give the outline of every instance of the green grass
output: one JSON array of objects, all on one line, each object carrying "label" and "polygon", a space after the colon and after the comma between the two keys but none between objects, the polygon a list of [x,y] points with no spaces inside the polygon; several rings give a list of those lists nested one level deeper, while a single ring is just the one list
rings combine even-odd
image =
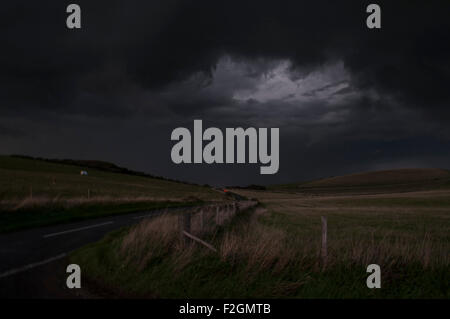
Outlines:
[{"label": "green grass", "polygon": [[[207,187],[180,183],[154,178],[111,172],[79,166],[48,162],[39,160],[5,156],[0,156],[0,232],[5,232],[34,227],[64,223],[86,219],[167,207],[175,207],[198,204],[203,201],[220,201],[225,199],[224,195]],[[88,170],[89,176],[80,175],[80,170]]]},{"label": "green grass", "polygon": [[[160,179],[108,172],[71,165],[51,163],[39,160],[27,159],[5,156],[0,156],[0,200],[22,199],[29,196],[31,192],[35,198],[40,196],[64,198],[87,198],[89,189],[91,197],[147,197],[179,199],[189,196],[198,196],[204,199],[221,199],[220,194],[206,187],[173,182]],[[80,170],[88,170],[89,176],[80,176]]]}]

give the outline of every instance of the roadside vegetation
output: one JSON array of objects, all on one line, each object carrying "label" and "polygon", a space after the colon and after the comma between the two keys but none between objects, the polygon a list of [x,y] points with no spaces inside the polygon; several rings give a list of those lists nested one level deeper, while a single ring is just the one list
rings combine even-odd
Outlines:
[{"label": "roadside vegetation", "polygon": [[[181,240],[176,215],[170,214],[144,221],[139,225],[110,234],[101,241],[87,246],[71,256],[71,261],[81,266],[88,281],[88,286],[101,296],[112,297],[185,298],[450,298],[450,264],[450,204],[447,199],[450,193],[441,191],[424,193],[360,196],[314,196],[297,194],[239,190],[248,198],[257,198],[263,203],[258,209],[243,212],[211,234],[198,235],[219,250],[215,252],[195,242],[185,247]],[[382,272],[382,289],[368,289],[366,267],[373,263],[380,265]],[[320,216],[328,216],[328,257],[325,265],[320,258],[321,228]]]}]

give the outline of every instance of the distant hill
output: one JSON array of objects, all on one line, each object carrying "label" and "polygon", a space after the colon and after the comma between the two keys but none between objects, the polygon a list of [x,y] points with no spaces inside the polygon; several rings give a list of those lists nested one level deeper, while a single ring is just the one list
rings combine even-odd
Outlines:
[{"label": "distant hill", "polygon": [[253,190],[265,190],[267,189],[266,186],[260,185],[250,184],[252,185],[244,186],[227,186],[224,188],[231,189],[236,189]]},{"label": "distant hill", "polygon": [[321,179],[307,182],[270,186],[269,189],[274,190],[278,190],[309,193],[331,193],[377,193],[411,191],[433,189],[450,188],[450,171],[442,169],[414,168],[412,169],[402,169],[366,172]]},{"label": "distant hill", "polygon": [[82,168],[89,169],[87,168],[110,172],[118,173],[137,176],[148,177],[158,179],[166,180],[174,182],[187,184],[190,185],[196,185],[192,183],[176,180],[154,175],[132,170],[118,166],[115,164],[109,162],[96,160],[84,160],[62,159],[50,159],[37,157],[33,157],[24,155],[11,155],[11,157],[16,158],[35,160],[43,161],[53,163],[64,164],[78,166]]},{"label": "distant hill", "polygon": [[[0,200],[18,200],[33,195],[34,198],[43,197],[66,199],[91,196],[92,197],[132,198],[141,197],[152,198],[156,200],[168,198],[178,200],[193,197],[201,199],[221,199],[222,195],[208,187],[178,182],[133,171],[119,167],[111,163],[96,161],[57,160],[39,159],[21,156],[0,156]],[[85,177],[80,174],[83,169],[89,172]]]}]

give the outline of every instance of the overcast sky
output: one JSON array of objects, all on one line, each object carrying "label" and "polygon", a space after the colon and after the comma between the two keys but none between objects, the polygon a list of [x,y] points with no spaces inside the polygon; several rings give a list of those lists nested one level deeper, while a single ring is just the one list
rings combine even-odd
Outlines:
[{"label": "overcast sky", "polygon": [[[2,1],[0,8],[0,147],[1,154],[22,154],[53,158],[94,159],[110,161],[122,166],[158,175],[196,182],[224,185],[292,182],[361,171],[408,167],[450,167],[450,3],[446,1],[375,1],[382,7],[382,30],[369,30],[365,25],[367,1],[203,1],[23,1]],[[259,175],[259,165],[174,165],[169,157],[173,143],[170,139],[171,130],[180,126],[192,129],[193,119],[202,119],[205,127],[280,127],[280,169],[277,175]],[[66,29],[66,5],[77,2],[82,8],[82,30]]]}]

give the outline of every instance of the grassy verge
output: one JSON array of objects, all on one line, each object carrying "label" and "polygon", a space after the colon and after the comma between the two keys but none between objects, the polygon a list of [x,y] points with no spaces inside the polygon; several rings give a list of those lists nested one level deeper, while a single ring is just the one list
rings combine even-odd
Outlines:
[{"label": "grassy verge", "polygon": [[[412,226],[413,220],[397,223],[375,216],[341,213],[329,216],[330,241],[328,262],[325,268],[318,259],[320,243],[320,217],[303,214],[281,213],[269,204],[266,209],[258,208],[255,212],[246,211],[211,235],[201,237],[217,247],[218,252],[213,252],[197,244],[186,247],[180,243],[176,220],[176,216],[166,215],[142,223],[134,227],[110,234],[99,242],[87,246],[72,255],[70,261],[80,265],[88,281],[109,296],[167,298],[450,298],[448,283],[450,279],[448,248],[448,241],[440,241],[448,236],[435,225],[434,231],[419,232]],[[380,264],[382,271],[382,289],[368,289],[366,285],[366,266],[372,263]]]}]

